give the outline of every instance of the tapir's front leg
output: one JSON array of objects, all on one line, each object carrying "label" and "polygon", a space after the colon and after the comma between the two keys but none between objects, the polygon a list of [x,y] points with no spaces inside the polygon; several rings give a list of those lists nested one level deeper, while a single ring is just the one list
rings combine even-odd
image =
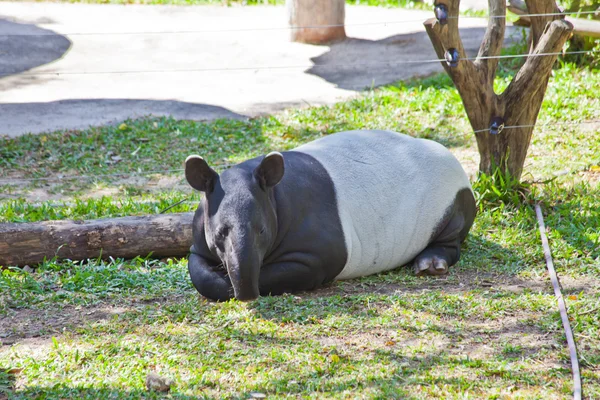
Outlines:
[{"label": "tapir's front leg", "polygon": [[188,269],[193,284],[200,294],[210,299],[220,301],[225,301],[234,297],[233,287],[229,278],[224,270],[219,270],[216,264],[198,254],[193,253],[189,255],[188,264]]},{"label": "tapir's front leg", "polygon": [[308,290],[312,290],[322,285],[323,281],[323,276],[305,264],[297,262],[281,262],[265,265],[261,269],[259,287],[261,296],[276,295]]}]

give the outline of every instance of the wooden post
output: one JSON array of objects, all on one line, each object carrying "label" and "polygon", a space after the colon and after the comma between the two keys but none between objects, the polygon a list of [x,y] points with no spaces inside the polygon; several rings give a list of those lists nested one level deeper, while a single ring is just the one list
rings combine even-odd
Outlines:
[{"label": "wooden post", "polygon": [[344,26],[345,10],[345,0],[286,0],[292,41],[313,44],[322,44],[334,41],[346,39]]},{"label": "wooden post", "polygon": [[[532,48],[526,61],[508,87],[502,94],[498,95],[493,91],[493,84],[499,59],[490,57],[499,56],[504,38],[506,7],[504,0],[488,0],[490,19],[477,56],[474,61],[467,59],[458,30],[459,0],[435,0],[435,6],[442,5],[447,9],[447,22],[443,24],[435,18],[425,21],[424,25],[439,59],[444,59],[449,49],[457,49],[460,59],[456,67],[449,66],[445,61],[441,63],[452,79],[461,97],[468,117],[475,134],[481,159],[479,167],[480,172],[492,174],[496,166],[517,178],[521,176],[534,125],[544,96],[551,70],[558,55],[543,56],[542,54],[559,52],[571,33],[574,27],[559,16],[541,16],[531,17],[532,27]],[[527,0],[527,6],[531,13],[539,14],[560,12],[553,0]],[[501,130],[496,134],[491,133],[490,128],[493,124],[497,126],[520,126],[515,128]]]},{"label": "wooden post", "polygon": [[129,217],[82,221],[52,221],[32,223],[12,223],[0,224],[0,267],[32,265],[43,262],[44,258],[51,259],[56,256],[60,259],[82,260],[99,257],[130,258],[152,254],[155,257],[186,256],[192,243],[192,225],[193,213],[180,213],[138,217]]}]

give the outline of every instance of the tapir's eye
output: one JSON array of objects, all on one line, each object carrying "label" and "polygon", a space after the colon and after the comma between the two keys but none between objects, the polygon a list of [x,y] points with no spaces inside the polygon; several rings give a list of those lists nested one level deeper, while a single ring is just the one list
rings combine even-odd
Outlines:
[{"label": "tapir's eye", "polygon": [[262,235],[266,232],[266,227],[263,226],[260,231],[259,234]]},{"label": "tapir's eye", "polygon": [[229,232],[229,228],[225,226],[219,228],[217,232],[217,236],[221,239],[223,239],[227,236]]}]

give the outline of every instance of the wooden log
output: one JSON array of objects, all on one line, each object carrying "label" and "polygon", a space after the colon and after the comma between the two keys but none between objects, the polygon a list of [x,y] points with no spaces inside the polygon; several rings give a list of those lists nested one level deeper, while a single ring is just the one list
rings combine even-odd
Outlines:
[{"label": "wooden log", "polygon": [[[565,20],[573,25],[573,33],[582,36],[586,36],[600,38],[600,21],[577,18],[566,16]],[[508,0],[508,10],[519,16],[526,14],[528,14],[528,10],[524,0]],[[531,26],[531,19],[526,16],[520,18],[517,25],[526,26]]]},{"label": "wooden log", "polygon": [[30,223],[12,223],[0,224],[0,263],[1,267],[32,265],[43,262],[44,258],[51,259],[56,256],[60,259],[83,260],[90,258],[107,257],[131,259],[137,256],[148,256],[151,252],[153,257],[186,256],[192,243],[192,225],[193,213],[179,213],[148,216],[115,218],[86,221],[53,221]]},{"label": "wooden log", "polygon": [[315,44],[322,44],[345,39],[346,37],[344,25],[345,13],[345,0],[287,0],[286,2],[291,30],[291,40],[297,42]]}]

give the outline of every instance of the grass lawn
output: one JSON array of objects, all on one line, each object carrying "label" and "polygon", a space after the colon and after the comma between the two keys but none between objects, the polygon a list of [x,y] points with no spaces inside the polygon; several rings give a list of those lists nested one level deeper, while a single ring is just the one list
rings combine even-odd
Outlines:
[{"label": "grass lawn", "polygon": [[[372,277],[334,283],[316,292],[265,298],[249,303],[206,301],[195,292],[187,275],[185,259],[90,260],[85,262],[47,261],[28,273],[12,267],[1,271],[0,282],[0,397],[23,399],[249,398],[252,393],[264,393],[270,398],[391,398],[556,399],[569,398],[572,386],[569,360],[557,306],[545,268],[532,203],[542,202],[550,242],[571,317],[582,366],[585,398],[600,398],[600,90],[600,71],[563,64],[554,71],[533,139],[524,180],[537,182],[561,175],[551,182],[531,184],[525,196],[515,198],[502,187],[482,180],[475,183],[480,211],[458,264],[446,278],[415,278],[407,267]],[[198,198],[183,182],[182,162],[189,153],[199,153],[219,167],[274,149],[284,150],[335,131],[358,128],[386,128],[436,140],[449,147],[472,174],[476,170],[477,152],[458,94],[445,74],[381,88],[334,106],[290,110],[274,116],[242,121],[225,120],[203,123],[162,118],[127,121],[121,125],[0,140],[0,222],[21,222],[70,218],[74,219],[155,213],[180,200],[189,200],[168,212],[191,211]],[[144,378],[152,370],[175,381],[169,396],[145,391]],[[505,87],[513,67],[505,62],[497,88]],[[68,178],[82,173],[88,178]]]}]

